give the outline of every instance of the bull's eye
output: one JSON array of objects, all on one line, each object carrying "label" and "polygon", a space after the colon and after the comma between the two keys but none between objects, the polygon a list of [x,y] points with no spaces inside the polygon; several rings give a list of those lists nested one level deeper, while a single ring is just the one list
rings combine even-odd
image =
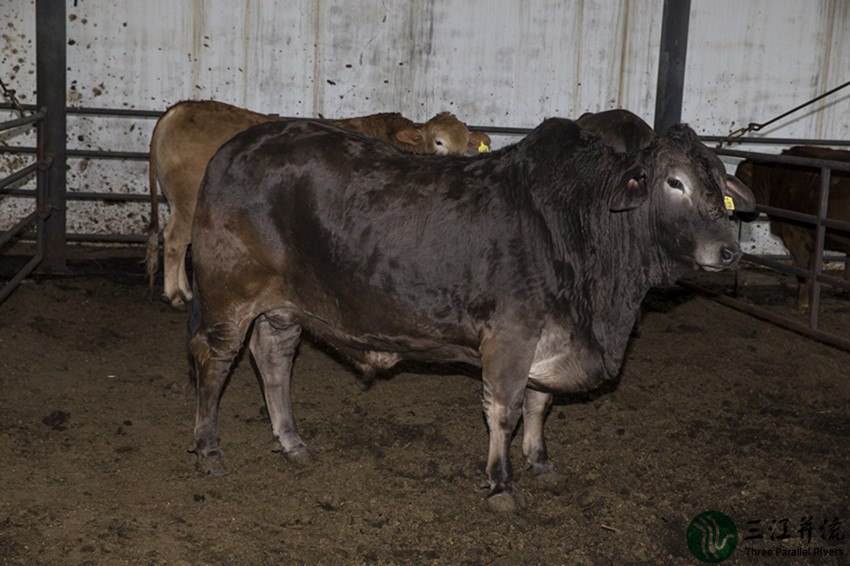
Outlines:
[{"label": "bull's eye", "polygon": [[444,142],[440,139],[435,139],[435,145],[439,147],[443,147],[444,146]]},{"label": "bull's eye", "polygon": [[679,190],[683,192],[685,191],[685,188],[683,184],[679,179],[673,178],[669,178],[667,181],[668,186],[669,186],[674,189]]}]

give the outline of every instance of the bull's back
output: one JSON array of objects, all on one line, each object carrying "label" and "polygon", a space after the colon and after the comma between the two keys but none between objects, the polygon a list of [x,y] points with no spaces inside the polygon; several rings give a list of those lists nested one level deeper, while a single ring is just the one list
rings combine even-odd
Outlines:
[{"label": "bull's back", "polygon": [[[464,164],[471,161],[452,157],[416,156],[367,136],[345,133],[330,126],[307,127],[305,134],[302,120],[284,123],[266,124],[247,130],[223,146],[212,162],[199,198],[196,222],[200,223],[198,232],[211,228],[205,236],[217,237],[214,227],[223,223],[239,223],[238,237],[273,238],[317,263],[336,262],[342,253],[356,262],[380,248],[385,253],[410,261],[436,245],[435,239],[454,237],[450,232],[435,229],[435,222],[456,228],[463,226],[444,215],[458,215],[461,204],[446,202],[439,196],[454,178],[461,187]],[[380,267],[372,259],[370,272]],[[461,229],[464,233],[475,230],[469,225]],[[472,215],[472,208],[463,208]]]}]

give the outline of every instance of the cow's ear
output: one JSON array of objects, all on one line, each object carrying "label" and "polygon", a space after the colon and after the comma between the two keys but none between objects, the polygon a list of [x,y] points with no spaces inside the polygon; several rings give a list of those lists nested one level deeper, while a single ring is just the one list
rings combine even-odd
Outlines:
[{"label": "cow's ear", "polygon": [[612,196],[609,203],[609,209],[614,212],[630,210],[639,206],[647,198],[648,194],[646,183],[646,175],[641,171],[631,171],[624,176],[619,183],[619,187]]},{"label": "cow's ear", "polygon": [[401,142],[412,145],[418,145],[422,143],[423,137],[419,129],[412,126],[408,126],[396,133],[395,137]]},{"label": "cow's ear", "polygon": [[486,133],[478,131],[474,131],[469,134],[468,148],[478,150],[482,144],[488,148],[491,144],[491,139]]},{"label": "cow's ear", "polygon": [[750,190],[743,182],[733,175],[727,174],[726,184],[723,192],[727,210],[741,212],[754,212],[756,202],[753,194]]}]

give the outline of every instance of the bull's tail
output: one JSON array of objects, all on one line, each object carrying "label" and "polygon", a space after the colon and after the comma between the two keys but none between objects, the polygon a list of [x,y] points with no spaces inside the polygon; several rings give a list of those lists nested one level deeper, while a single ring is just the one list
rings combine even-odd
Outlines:
[{"label": "bull's tail", "polygon": [[200,325],[201,319],[201,303],[200,296],[197,285],[193,277],[193,299],[191,303],[191,309],[187,327],[187,351],[189,363],[189,378],[193,387],[197,388],[198,378],[198,369],[195,362],[191,347],[192,340],[196,333]]},{"label": "bull's tail", "polygon": [[151,205],[151,212],[147,235],[148,235],[146,254],[145,261],[146,267],[146,271],[149,281],[149,288],[152,292],[156,273],[158,269],[159,257],[159,222],[157,188],[158,184],[158,180],[156,168],[156,157],[155,146],[156,132],[155,130],[150,147],[149,168],[149,177]]}]

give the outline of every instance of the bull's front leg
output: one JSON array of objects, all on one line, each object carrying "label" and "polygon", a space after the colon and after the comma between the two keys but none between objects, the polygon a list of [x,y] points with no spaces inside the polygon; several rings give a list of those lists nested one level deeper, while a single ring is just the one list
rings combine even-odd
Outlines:
[{"label": "bull's front leg", "polygon": [[510,446],[512,435],[522,413],[523,399],[534,349],[533,343],[508,340],[488,339],[482,345],[483,404],[490,435],[487,471],[489,490],[487,502],[491,508],[497,511],[515,513],[525,506],[524,499],[514,486],[513,471],[510,459]]},{"label": "bull's front leg", "polygon": [[249,344],[250,351],[262,378],[264,395],[271,422],[274,437],[281,445],[285,456],[290,460],[300,463],[308,463],[313,458],[298,433],[291,403],[291,373],[293,361],[300,338],[301,328],[298,324],[279,323],[264,315],[255,321],[254,328]]}]

